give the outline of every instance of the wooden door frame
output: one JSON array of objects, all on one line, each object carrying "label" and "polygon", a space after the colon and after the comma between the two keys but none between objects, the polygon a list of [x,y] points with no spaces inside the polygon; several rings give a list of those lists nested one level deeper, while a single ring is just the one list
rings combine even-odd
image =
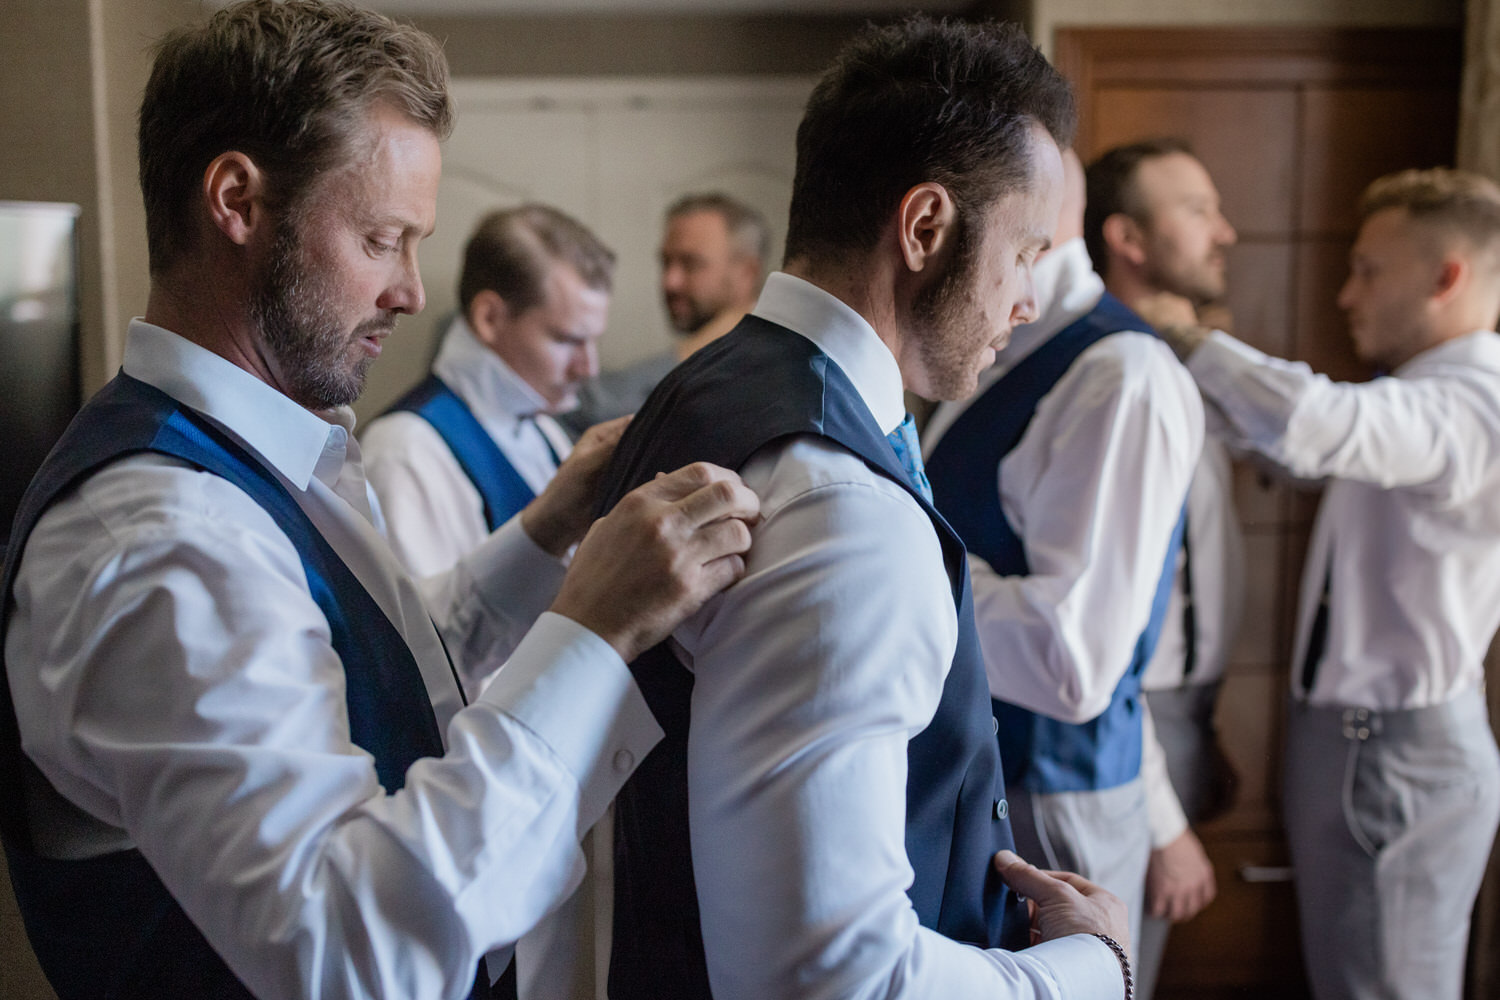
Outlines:
[{"label": "wooden door frame", "polygon": [[[1059,26],[1055,38],[1056,66],[1071,81],[1080,97],[1108,84],[1222,84],[1282,86],[1304,84],[1377,85],[1399,79],[1405,84],[1457,85],[1462,71],[1462,34],[1451,28],[1359,29],[1244,27],[1166,28],[1103,28]],[[1091,156],[1088,109],[1081,101],[1078,143],[1081,156]]]}]

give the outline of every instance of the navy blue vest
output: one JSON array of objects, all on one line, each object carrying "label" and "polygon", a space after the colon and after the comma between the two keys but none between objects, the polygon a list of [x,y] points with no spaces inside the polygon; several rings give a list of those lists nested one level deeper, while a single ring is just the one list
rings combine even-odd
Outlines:
[{"label": "navy blue vest", "polygon": [[[908,893],[921,923],[951,938],[986,947],[1022,948],[1027,942],[1027,912],[990,870],[994,851],[1014,846],[1007,820],[995,818],[1004,789],[969,594],[966,556],[960,539],[914,489],[855,388],[831,359],[804,337],[752,315],[725,337],[698,352],[665,379],[635,417],[619,446],[604,489],[606,510],[639,483],[695,460],[706,460],[736,470],[763,445],[794,435],[823,435],[863,459],[870,468],[904,486],[929,514],[938,533],[959,617],[959,644],[934,719],[908,746],[906,851],[916,877]],[[609,992],[614,999],[710,996],[690,851],[685,765],[693,677],[662,644],[632,663],[632,670],[666,735],[622,790],[616,805],[616,890]]]},{"label": "navy blue vest", "polygon": [[[298,550],[312,595],[326,616],[346,677],[346,700],[353,742],[372,754],[381,784],[390,792],[401,788],[409,766],[421,757],[442,754],[442,741],[420,671],[402,636],[270,471],[209,421],[153,387],[121,373],[82,409],[38,473],[20,504],[3,584],[5,614],[0,617],[0,651],[13,600],[12,589],[22,550],[33,527],[49,505],[109,462],[132,453],[151,452],[172,456],[231,481],[269,512]],[[24,806],[24,781],[46,781],[22,751],[8,685],[0,684],[0,825],[15,891],[31,941],[43,968],[62,1000],[108,997],[166,1000],[251,996],[183,912],[139,851],[131,850],[78,861],[48,859],[34,853]],[[27,670],[27,664],[6,664],[8,671]]]},{"label": "navy blue vest", "polygon": [[[1148,324],[1107,292],[1095,309],[1049,339],[1003,376],[970,405],[941,438],[926,466],[936,503],[972,551],[1002,575],[1027,575],[1030,571],[1023,544],[1002,511],[996,480],[1001,461],[1023,437],[1039,402],[1085,349],[1107,336],[1126,330],[1151,331]],[[1135,644],[1130,662],[1102,715],[1082,724],[1065,723],[995,699],[993,705],[1000,724],[999,739],[1007,784],[1041,793],[1108,789],[1135,779],[1140,772],[1142,733],[1139,679],[1154,650],[1170,594],[1183,525],[1180,518],[1159,577],[1147,626]]]},{"label": "navy blue vest", "polygon": [[435,375],[430,375],[390,407],[390,411],[407,411],[419,415],[434,427],[480,494],[488,527],[492,531],[502,525],[535,498],[534,492],[513,466],[463,401]]}]

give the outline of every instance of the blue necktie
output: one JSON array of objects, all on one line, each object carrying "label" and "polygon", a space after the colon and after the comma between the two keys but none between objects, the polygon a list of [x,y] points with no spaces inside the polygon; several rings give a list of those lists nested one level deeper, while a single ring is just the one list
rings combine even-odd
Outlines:
[{"label": "blue necktie", "polygon": [[889,441],[898,459],[901,463],[911,483],[930,504],[933,498],[930,484],[923,465],[919,441],[912,414],[907,413],[901,424],[886,436]]}]

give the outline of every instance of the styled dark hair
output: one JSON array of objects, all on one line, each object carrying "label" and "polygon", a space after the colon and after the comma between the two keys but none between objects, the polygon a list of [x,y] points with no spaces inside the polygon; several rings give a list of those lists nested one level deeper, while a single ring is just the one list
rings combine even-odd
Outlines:
[{"label": "styled dark hair", "polygon": [[139,113],[139,171],[147,221],[150,272],[161,273],[191,244],[194,231],[191,208],[209,162],[226,151],[237,150],[251,157],[268,178],[268,197],[276,209],[295,213],[299,200],[319,174],[340,166],[351,158],[365,112],[383,101],[443,139],[451,132],[453,115],[447,89],[447,63],[437,42],[427,34],[341,0],[245,0],[216,12],[205,24],[175,31],[159,42]]},{"label": "styled dark hair", "polygon": [[558,210],[544,205],[531,204],[492,213],[482,219],[466,245],[458,295],[462,310],[467,313],[476,295],[487,289],[498,293],[514,315],[544,302],[544,283],[551,263],[560,262],[571,265],[589,288],[611,292],[615,254],[584,225]]},{"label": "styled dark hair", "polygon": [[1111,215],[1122,214],[1139,222],[1145,223],[1146,206],[1142,203],[1137,177],[1139,167],[1146,161],[1175,154],[1194,155],[1187,142],[1174,136],[1141,141],[1113,148],[1096,158],[1086,169],[1086,197],[1083,227],[1085,245],[1096,271],[1104,276],[1108,265],[1108,255],[1103,234],[1104,223]]},{"label": "styled dark hair", "polygon": [[1473,250],[1500,263],[1500,185],[1486,177],[1466,171],[1444,168],[1407,170],[1384,176],[1371,183],[1360,198],[1359,211],[1362,222],[1381,211],[1392,208],[1404,209],[1412,219],[1459,236],[1471,244]]},{"label": "styled dark hair", "polygon": [[668,221],[681,216],[701,212],[713,212],[721,217],[737,252],[741,255],[752,257],[758,261],[763,272],[768,266],[771,249],[771,234],[765,218],[759,211],[723,192],[712,191],[684,195],[667,208],[665,215]]},{"label": "styled dark hair", "polygon": [[1077,115],[1071,88],[1016,25],[993,22],[975,24],[917,15],[888,27],[866,27],[841,53],[813,90],[797,134],[797,162],[790,211],[786,258],[856,255],[872,248],[903,196],[913,186],[928,180],[940,183],[951,193],[962,220],[982,211],[1004,192],[1029,181],[1030,127],[1040,124],[1062,148],[1070,145]]}]

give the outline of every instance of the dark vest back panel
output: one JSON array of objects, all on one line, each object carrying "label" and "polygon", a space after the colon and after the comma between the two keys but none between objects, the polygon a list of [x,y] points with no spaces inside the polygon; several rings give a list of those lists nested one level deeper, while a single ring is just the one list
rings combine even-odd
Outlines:
[{"label": "dark vest back panel", "polygon": [[[1023,543],[1002,511],[997,484],[1001,461],[1021,441],[1039,402],[1087,348],[1107,336],[1127,330],[1150,331],[1149,325],[1107,292],[1095,309],[1049,339],[993,384],[967,408],[942,437],[926,466],[937,505],[972,551],[1002,575],[1027,575],[1030,571]],[[1087,791],[1116,787],[1134,779],[1140,772],[1142,731],[1141,726],[1140,678],[1155,648],[1171,589],[1182,528],[1180,519],[1164,561],[1147,626],[1130,652],[1131,660],[1102,715],[1079,725],[1061,722],[997,699],[994,703],[1007,784],[1035,792]]]},{"label": "dark vest back panel", "polygon": [[[407,769],[420,757],[442,754],[442,742],[421,673],[402,636],[269,470],[205,418],[151,386],[121,374],[85,406],[46,461],[21,502],[3,584],[5,614],[0,620],[0,650],[13,601],[12,588],[22,549],[34,525],[51,504],[104,465],[132,453],[154,452],[175,457],[233,482],[270,513],[299,552],[312,595],[329,621],[334,647],[344,667],[352,739],[374,757],[379,780],[388,791],[402,787]],[[23,753],[8,685],[0,685],[0,820],[14,889],[31,941],[46,974],[62,1000],[107,998],[164,1000],[249,997],[248,992],[200,934],[140,853],[132,849],[77,862],[44,858],[33,851],[24,805],[24,780],[47,781]],[[26,669],[26,664],[6,664],[7,671]]]},{"label": "dark vest back panel", "polygon": [[[908,894],[921,923],[955,939],[983,946],[1023,947],[1026,942],[1027,914],[989,868],[993,852],[1013,845],[1008,822],[995,817],[1004,789],[969,594],[966,556],[959,538],[911,486],[882,432],[845,374],[807,338],[756,317],[747,317],[732,333],[696,353],[663,382],[634,419],[616,453],[605,488],[605,510],[656,473],[702,459],[737,470],[759,447],[793,435],[814,434],[831,439],[904,488],[927,510],[940,537],[959,620],[959,644],[934,719],[908,746],[906,850],[916,876]],[[685,763],[693,677],[662,644],[631,666],[666,735],[617,798],[615,911],[609,993],[615,999],[710,996],[691,864]]]},{"label": "dark vest back panel", "polygon": [[430,375],[390,407],[390,411],[407,411],[421,416],[437,431],[481,496],[488,529],[493,531],[503,524],[535,498],[534,492],[516,470],[468,407],[451,388],[434,375]]}]

